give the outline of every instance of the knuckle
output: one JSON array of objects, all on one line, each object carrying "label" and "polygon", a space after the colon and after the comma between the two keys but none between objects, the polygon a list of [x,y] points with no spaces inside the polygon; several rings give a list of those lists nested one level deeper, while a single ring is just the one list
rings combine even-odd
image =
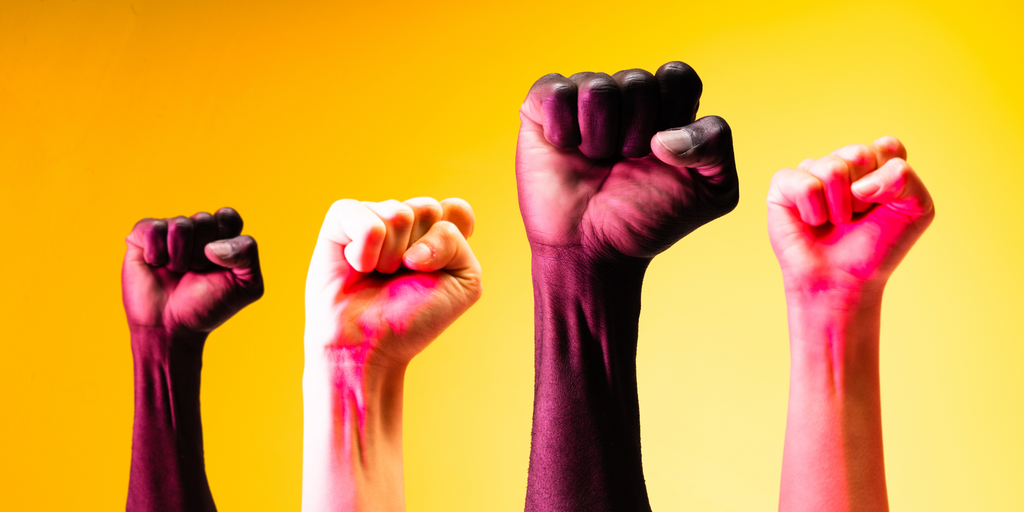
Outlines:
[{"label": "knuckle", "polygon": [[225,215],[239,215],[237,211],[231,207],[223,207],[219,209],[218,209],[216,213],[218,214]]},{"label": "knuckle", "polygon": [[413,209],[407,205],[396,201],[396,207],[393,214],[392,223],[393,226],[400,229],[404,229],[412,225],[415,219],[415,215]]},{"label": "knuckle", "polygon": [[821,181],[809,175],[805,175],[796,185],[795,188],[798,194],[802,196],[814,196],[823,193],[824,189],[823,185]]},{"label": "knuckle", "polygon": [[237,238],[238,242],[243,248],[243,250],[248,250],[255,251],[257,248],[257,242],[252,236],[248,235],[242,235]]},{"label": "knuckle", "polygon": [[872,157],[871,149],[867,145],[861,144],[854,144],[842,148],[837,154],[844,159],[859,166],[863,166],[868,164]]},{"label": "knuckle", "polygon": [[692,74],[696,74],[692,67],[681,61],[671,61],[664,64],[659,68],[658,73],[670,73],[675,75]]},{"label": "knuckle", "polygon": [[732,134],[730,126],[724,118],[714,115],[710,115],[701,119],[700,122],[704,124],[708,139],[715,138],[727,138],[731,140]]},{"label": "knuckle", "polygon": [[895,171],[898,175],[903,176],[913,172],[913,170],[907,161],[900,157],[896,157],[890,160],[892,161],[895,168]]},{"label": "knuckle", "polygon": [[461,238],[461,233],[455,224],[446,220],[442,220],[434,225],[443,241],[447,241],[456,238]]},{"label": "knuckle", "polygon": [[383,240],[386,236],[387,230],[386,226],[383,221],[378,218],[365,227],[363,238],[368,242],[375,242]]},{"label": "knuckle", "polygon": [[834,156],[830,156],[820,159],[813,173],[820,178],[829,181],[838,179],[847,174],[847,166],[843,160]]},{"label": "knuckle", "polygon": [[427,211],[435,209],[440,211],[441,207],[440,202],[431,197],[417,197],[406,200],[404,203],[412,208],[417,214],[421,211]]},{"label": "knuckle", "polygon": [[610,97],[618,95],[620,91],[618,84],[612,78],[607,75],[598,75],[585,79],[581,84],[582,95],[585,99],[591,97]]},{"label": "knuckle", "polygon": [[466,200],[459,198],[448,198],[440,202],[445,210],[461,210],[468,214],[472,214],[472,209],[470,205]]},{"label": "knuckle", "polygon": [[635,86],[643,86],[654,81],[654,75],[644,69],[636,68],[616,72],[617,79],[624,87],[629,88]]},{"label": "knuckle", "polygon": [[151,236],[160,236],[165,235],[168,229],[168,225],[166,221],[162,219],[160,219],[152,222],[147,229],[147,233],[151,234]]}]

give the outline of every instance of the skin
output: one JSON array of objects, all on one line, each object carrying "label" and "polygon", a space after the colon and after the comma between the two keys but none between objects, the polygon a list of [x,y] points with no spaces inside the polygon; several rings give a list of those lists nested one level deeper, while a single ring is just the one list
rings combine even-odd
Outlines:
[{"label": "skin", "polygon": [[307,511],[401,511],[405,509],[402,455],[402,400],[405,371],[410,361],[478,300],[482,292],[480,266],[468,244],[475,223],[471,207],[463,200],[417,198],[406,201],[362,202],[346,199],[333,204],[326,216],[310,264],[306,286],[305,368],[303,378],[304,414],[302,510]]},{"label": "skin", "polygon": [[669,62],[654,75],[636,68],[610,76],[602,73],[580,73],[568,78],[553,73],[535,82],[520,110],[521,125],[517,149],[516,169],[519,204],[531,247],[535,305],[535,400],[526,511],[637,511],[650,509],[642,470],[635,360],[642,279],[652,258],[698,227],[732,210],[738,202],[738,184],[729,126],[719,117],[707,117],[694,121],[702,86],[695,72],[683,62]]},{"label": "skin", "polygon": [[198,213],[189,218],[145,219],[138,222],[126,239],[127,248],[122,271],[123,300],[131,335],[134,369],[135,406],[131,466],[127,504],[127,511],[213,511],[215,507],[205,472],[199,397],[203,347],[210,332],[243,308],[261,297],[264,291],[256,244],[252,237],[240,235],[243,225],[241,217],[232,208],[223,208],[214,214]]},{"label": "skin", "polygon": [[853,145],[841,148],[822,158],[805,160],[797,169],[782,169],[772,178],[768,198],[768,228],[772,246],[782,269],[789,318],[791,361],[790,393],[779,509],[786,511],[887,511],[888,507],[883,454],[878,358],[882,293],[890,276],[934,218],[934,204],[922,181],[906,162],[906,149],[895,137],[882,137],[869,146]]}]

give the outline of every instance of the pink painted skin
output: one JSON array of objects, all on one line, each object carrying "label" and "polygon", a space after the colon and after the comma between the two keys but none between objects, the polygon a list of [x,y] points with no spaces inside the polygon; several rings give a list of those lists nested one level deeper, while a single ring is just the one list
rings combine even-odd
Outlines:
[{"label": "pink painted skin", "polygon": [[466,240],[473,230],[474,220],[469,204],[455,198],[440,202],[427,198],[375,203],[341,200],[332,205],[320,233],[307,276],[304,391],[303,511],[390,511],[405,510],[401,436],[402,395],[405,370],[410,361],[474,303],[482,293],[480,267]]},{"label": "pink painted skin", "polygon": [[130,330],[134,365],[135,406],[131,467],[127,505],[128,511],[213,511],[215,507],[205,473],[199,400],[202,350],[209,333],[240,310],[261,297],[264,291],[255,240],[248,236],[239,236],[243,225],[241,217],[232,208],[223,208],[214,215],[198,213],[189,218],[147,219],[138,222],[126,240],[127,247],[122,272],[123,300]]},{"label": "pink painted skin", "polygon": [[895,137],[882,137],[870,146],[854,145],[843,147],[818,160],[807,159],[796,169],[784,169],[774,174],[768,196],[768,228],[772,246],[782,269],[788,309],[791,356],[790,394],[780,498],[780,511],[886,511],[888,507],[884,469],[878,360],[882,292],[891,274],[934,219],[934,205],[923,183],[906,162],[906,150]]}]

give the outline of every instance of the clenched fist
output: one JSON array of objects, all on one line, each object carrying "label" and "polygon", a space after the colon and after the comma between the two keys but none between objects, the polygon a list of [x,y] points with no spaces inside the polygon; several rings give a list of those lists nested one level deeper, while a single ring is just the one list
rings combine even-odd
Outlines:
[{"label": "clenched fist", "polygon": [[553,73],[535,82],[520,110],[521,125],[516,160],[519,201],[529,240],[533,246],[577,247],[590,257],[601,259],[622,255],[650,259],[693,230],[733,209],[738,202],[738,185],[730,127],[719,117],[706,117],[694,122],[703,85],[693,69],[681,62],[671,62],[662,66],[655,75],[640,69],[621,71],[612,76],[602,73],[578,73],[568,78]]},{"label": "clenched fist", "polygon": [[348,199],[335,202],[326,215],[310,264],[306,285],[306,361],[303,379],[304,410],[303,505],[303,511],[404,511],[401,417],[405,369],[411,360],[479,299],[481,292],[481,268],[466,240],[474,230],[474,215],[467,202],[457,199],[414,198],[407,201],[363,202]]},{"label": "clenched fist", "polygon": [[362,202],[348,199],[335,202],[326,216],[308,272],[306,292],[308,349],[321,352],[327,347],[363,345],[382,361],[407,363],[478,299],[482,291],[480,266],[467,242],[474,226],[474,217],[469,204],[456,198],[441,202],[428,198],[417,198],[402,202],[393,200],[378,203]]},{"label": "clenched fist", "polygon": [[243,224],[241,217],[232,208],[222,208],[214,214],[198,213],[189,218],[145,219],[138,222],[126,239],[127,248],[122,267],[122,295],[131,334],[134,369],[135,405],[131,466],[127,510],[134,512],[163,511],[211,511],[215,509],[205,472],[199,399],[203,347],[210,332],[243,308],[261,297],[264,290],[255,241],[250,236],[240,236]]},{"label": "clenched fist", "polygon": [[122,285],[123,299],[129,325],[134,330],[159,329],[171,335],[201,333],[208,333],[246,306],[263,296],[264,286],[259,266],[256,242],[251,236],[239,236],[244,223],[238,213],[230,208],[223,208],[213,215],[203,212],[187,218],[181,216],[168,219],[145,219],[138,222],[126,239],[127,248],[122,270]]},{"label": "clenched fist", "polygon": [[822,158],[805,160],[797,168],[779,170],[772,179],[768,196],[768,227],[772,246],[781,266],[787,291],[818,291],[831,290],[857,292],[867,289],[879,292],[893,271],[934,218],[935,210],[931,197],[921,180],[906,161],[906,149],[895,137],[882,137],[870,145],[852,145],[841,148]]},{"label": "clenched fist", "polygon": [[694,121],[703,85],[694,71],[683,62],[669,62],[653,74],[638,68],[614,74],[578,73],[568,78],[552,73],[534,83],[520,109],[521,124],[515,162],[519,203],[531,248],[535,306],[535,400],[526,511],[535,512],[649,510],[640,454],[640,426],[635,363],[642,280],[652,258],[698,227],[733,210],[738,200],[738,183],[730,127],[719,117],[707,117]]},{"label": "clenched fist", "polygon": [[782,169],[773,176],[768,196],[768,228],[772,246],[781,266],[786,294],[790,344],[790,391],[779,510],[785,511],[851,510],[888,511],[882,438],[879,357],[882,294],[890,275],[933,220],[935,211],[932,199],[918,175],[908,166],[905,147],[894,137],[882,137],[870,145],[847,145],[820,159],[807,159],[795,169]]}]

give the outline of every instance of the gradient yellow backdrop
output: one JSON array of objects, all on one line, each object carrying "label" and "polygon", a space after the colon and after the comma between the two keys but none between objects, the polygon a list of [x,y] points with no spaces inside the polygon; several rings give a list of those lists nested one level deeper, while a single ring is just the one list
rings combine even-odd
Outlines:
[{"label": "gradient yellow backdrop", "polygon": [[126,498],[132,418],[132,364],[118,286],[124,237],[137,219],[237,207],[260,246],[268,293],[210,336],[205,355],[202,395],[208,474],[220,510],[298,510],[301,474],[302,293],[306,267],[323,214],[333,200],[458,196],[472,202],[479,222],[472,243],[484,268],[485,298],[412,363],[406,384],[405,447],[408,508],[412,511],[514,511],[522,508],[528,460],[533,380],[532,302],[528,249],[517,209],[513,163],[519,104],[533,80],[547,72],[608,71],[686,60],[706,84],[700,113],[721,115],[733,125],[742,191],[737,211],[692,234],[653,262],[645,285],[638,360],[646,478],[654,510],[751,511],[776,508],[787,398],[788,346],[780,276],[766,237],[764,198],[771,173],[845,144],[898,135],[936,199],[938,218],[889,283],[883,315],[882,374],[887,475],[894,511],[1024,511],[1024,398],[1021,243],[1024,40],[1019,2],[677,2],[485,2],[0,1],[0,510],[117,510]]}]

